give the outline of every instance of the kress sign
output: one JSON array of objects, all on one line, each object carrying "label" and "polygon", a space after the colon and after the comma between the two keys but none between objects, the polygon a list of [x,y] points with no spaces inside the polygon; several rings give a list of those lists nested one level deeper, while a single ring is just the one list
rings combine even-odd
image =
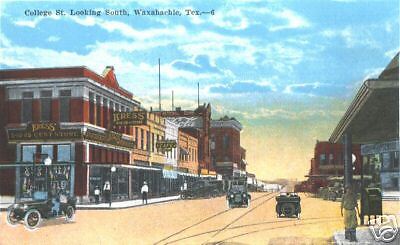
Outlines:
[{"label": "kress sign", "polygon": [[162,151],[169,151],[176,147],[177,144],[175,140],[164,140],[162,141],[158,141],[156,144],[156,148]]},{"label": "kress sign", "polygon": [[146,125],[147,123],[147,112],[145,111],[134,111],[130,112],[114,112],[113,115],[112,119],[113,126],[127,126]]}]

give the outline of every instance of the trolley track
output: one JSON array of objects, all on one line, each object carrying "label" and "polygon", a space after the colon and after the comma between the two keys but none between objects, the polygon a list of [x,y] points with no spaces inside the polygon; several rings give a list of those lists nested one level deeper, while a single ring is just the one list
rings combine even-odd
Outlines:
[{"label": "trolley track", "polygon": [[[172,242],[165,242],[166,241],[171,238],[176,236],[186,231],[203,223],[207,221],[217,217],[228,212],[232,211],[234,209],[227,209],[222,211],[208,217],[197,222],[178,231],[158,241],[154,243],[155,245],[160,244],[164,242],[164,244],[168,244]],[[274,194],[275,193],[269,193],[262,195],[252,200],[253,202],[262,198],[267,197]],[[250,210],[245,213],[247,213],[253,209],[250,209]],[[180,241],[179,239],[176,241]]]},{"label": "trolley track", "polygon": [[[289,225],[288,225],[262,229],[243,233],[227,238],[224,239],[216,242],[206,243],[204,244],[216,244],[238,237],[252,234],[258,232],[269,230],[273,230],[275,229],[291,227],[292,226],[309,225],[313,224],[330,222],[338,220],[338,218],[329,217],[327,218],[314,218],[302,219],[302,221],[319,220],[321,221],[317,221],[306,223],[299,224],[295,222],[298,220],[289,219],[287,220],[281,220],[277,221],[275,220],[256,223],[250,224],[233,226],[228,228],[227,230],[235,230],[248,227],[256,226],[273,224],[282,223],[294,223]],[[164,244],[170,244],[197,237],[204,235],[213,233],[218,231],[221,229],[215,229],[211,230],[195,234],[168,242]],[[328,221],[323,221],[323,220],[327,220]]]}]

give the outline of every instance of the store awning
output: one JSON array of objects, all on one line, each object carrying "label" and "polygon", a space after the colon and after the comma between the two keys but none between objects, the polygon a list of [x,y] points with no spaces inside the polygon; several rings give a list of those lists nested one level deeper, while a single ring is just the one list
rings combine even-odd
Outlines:
[{"label": "store awning", "polygon": [[358,144],[378,143],[379,142],[394,140],[398,139],[399,133],[399,80],[398,54],[381,74],[378,79],[372,79],[366,80],[363,84],[342,118],[332,133],[329,141],[333,143],[341,142],[341,138],[346,132],[351,134],[353,143]]}]

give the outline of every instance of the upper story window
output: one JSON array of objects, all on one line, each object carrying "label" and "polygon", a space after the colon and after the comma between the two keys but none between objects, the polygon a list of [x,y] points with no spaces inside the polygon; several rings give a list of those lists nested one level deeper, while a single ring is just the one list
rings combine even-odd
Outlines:
[{"label": "upper story window", "polygon": [[61,90],[59,91],[60,101],[60,121],[63,122],[70,122],[70,104],[71,90]]},{"label": "upper story window", "polygon": [[223,138],[223,148],[226,149],[229,147],[229,143],[230,139],[228,135],[224,135]]},{"label": "upper story window", "polygon": [[43,121],[51,121],[51,113],[52,113],[51,109],[52,91],[50,90],[43,90],[45,91],[40,91],[40,112],[41,117],[40,120]]},{"label": "upper story window", "polygon": [[33,92],[23,92],[22,97],[22,123],[27,123],[32,121],[32,106],[33,96]]},{"label": "upper story window", "polygon": [[325,165],[326,163],[326,155],[324,154],[320,154],[320,156],[319,161],[320,165]]},{"label": "upper story window", "polygon": [[334,164],[334,157],[332,153],[330,153],[329,156],[329,163],[330,165]]}]

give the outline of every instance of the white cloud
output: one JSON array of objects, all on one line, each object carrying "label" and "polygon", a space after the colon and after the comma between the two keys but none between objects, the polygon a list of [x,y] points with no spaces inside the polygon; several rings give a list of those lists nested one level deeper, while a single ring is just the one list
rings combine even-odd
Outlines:
[{"label": "white cloud", "polygon": [[58,42],[60,39],[60,37],[56,36],[50,36],[45,40],[48,42]]},{"label": "white cloud", "polygon": [[243,15],[243,14],[239,8],[236,8],[224,11],[219,11],[217,15],[211,16],[209,18],[212,23],[217,26],[225,29],[236,30],[241,30],[246,29],[249,25],[249,21],[247,17]]},{"label": "white cloud", "polygon": [[398,48],[395,48],[391,50],[386,51],[384,54],[385,56],[391,59],[399,52],[400,48],[400,47],[396,47]]},{"label": "white cloud", "polygon": [[274,12],[272,12],[272,15],[278,18],[285,20],[288,23],[286,23],[282,25],[273,26],[269,27],[269,31],[277,31],[285,29],[290,29],[305,28],[310,26],[310,24],[308,20],[294,12],[294,11],[287,9],[283,9],[285,10]]},{"label": "white cloud", "polygon": [[59,20],[60,18],[60,16],[50,15],[52,16],[40,17],[42,16],[34,18],[31,20],[17,20],[13,22],[16,26],[21,26],[25,27],[36,28],[37,25],[42,21],[46,19]]},{"label": "white cloud", "polygon": [[369,28],[359,26],[355,28],[351,26],[346,26],[345,28],[339,29],[333,30],[335,29],[327,29],[321,32],[321,35],[328,38],[333,38],[338,37],[342,38],[347,48],[352,48],[356,46],[364,46],[372,48],[377,48],[378,46],[377,42],[375,41],[374,36],[368,29]]}]

